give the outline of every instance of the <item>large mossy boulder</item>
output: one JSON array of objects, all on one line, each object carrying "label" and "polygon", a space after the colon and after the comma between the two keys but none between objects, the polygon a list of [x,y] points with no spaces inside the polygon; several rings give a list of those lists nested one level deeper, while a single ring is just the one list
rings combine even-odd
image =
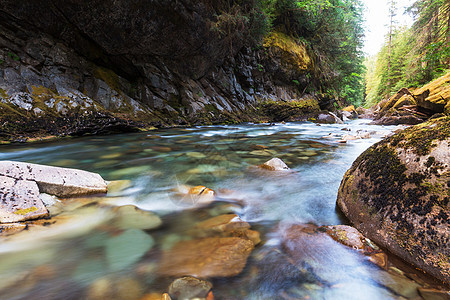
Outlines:
[{"label": "large mossy boulder", "polygon": [[356,228],[373,241],[417,267],[446,282],[450,283],[450,220],[449,216],[450,176],[450,117],[445,117],[409,128],[376,144],[364,152],[353,164],[344,177],[338,192],[337,203]]}]

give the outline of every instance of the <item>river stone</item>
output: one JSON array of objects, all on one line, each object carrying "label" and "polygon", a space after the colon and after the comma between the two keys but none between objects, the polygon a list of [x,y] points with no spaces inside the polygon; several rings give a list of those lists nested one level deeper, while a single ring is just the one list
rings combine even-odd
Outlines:
[{"label": "river stone", "polygon": [[142,210],[137,207],[133,205],[124,205],[126,206],[121,206],[114,209],[116,216],[115,224],[122,229],[130,229],[132,228],[146,230],[153,229],[159,227],[162,223],[161,219],[157,215],[152,212]]},{"label": "river stone", "polygon": [[195,229],[197,229],[206,232],[218,232],[216,233],[228,232],[236,230],[245,230],[250,228],[250,225],[242,220],[235,214],[226,214],[215,217],[209,219],[196,224]]},{"label": "river stone", "polygon": [[171,249],[163,253],[158,273],[167,276],[180,276],[189,275],[203,278],[214,277],[230,277],[235,276],[241,273],[246,264],[247,259],[254,247],[254,244],[248,240],[235,237],[211,237],[207,238],[179,242]]},{"label": "river stone", "polygon": [[419,293],[424,299],[429,300],[446,300],[450,299],[450,291],[445,291],[428,288],[418,288]]},{"label": "river stone", "polygon": [[54,167],[28,163],[8,161],[0,161],[0,175],[20,180],[36,181],[40,192],[46,193],[62,197],[101,193],[106,193],[107,189],[106,183],[100,175],[85,171],[74,169]]},{"label": "river stone", "polygon": [[273,158],[261,165],[260,166],[261,168],[273,171],[286,171],[291,169],[280,159],[278,158]]},{"label": "river stone", "polygon": [[258,231],[250,230],[250,224],[242,220],[235,214],[226,214],[211,218],[196,224],[192,231],[192,234],[197,237],[220,236],[224,237],[227,236],[238,237],[246,239],[252,241],[256,245],[261,242],[260,235]]},{"label": "river stone", "polygon": [[10,177],[0,176],[0,223],[9,223],[22,221],[44,217],[48,216],[48,212],[45,206],[39,196],[39,190],[37,185],[34,181],[18,180]]},{"label": "river stone", "polygon": [[212,288],[212,284],[210,282],[192,277],[184,277],[174,280],[169,287],[168,292],[171,298],[175,300],[187,300],[195,298],[206,298],[209,292]]},{"label": "river stone", "polygon": [[398,133],[376,144],[364,152],[353,164],[344,177],[338,192],[337,203],[344,213],[361,233],[406,261],[446,282],[450,282],[450,251],[449,242],[450,236],[449,223],[450,153],[449,149],[450,135],[450,117],[445,117],[412,127]]},{"label": "river stone", "polygon": [[139,261],[141,257],[143,257],[145,253],[153,247],[154,241],[152,237],[141,230],[137,229],[130,229],[123,232],[121,235],[110,238],[106,243],[106,258],[111,271],[120,271],[130,266]]},{"label": "river stone", "polygon": [[329,235],[335,240],[345,245],[353,248],[359,250],[365,250],[368,246],[365,237],[355,228],[350,226],[344,225],[337,225],[333,226],[324,226],[327,233]]}]

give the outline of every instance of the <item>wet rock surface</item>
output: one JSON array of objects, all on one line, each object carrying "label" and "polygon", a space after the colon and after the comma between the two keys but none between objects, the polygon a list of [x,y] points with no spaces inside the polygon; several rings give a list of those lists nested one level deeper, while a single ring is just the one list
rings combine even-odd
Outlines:
[{"label": "wet rock surface", "polygon": [[189,275],[203,278],[216,277],[229,277],[238,275],[245,267],[247,259],[254,247],[253,242],[245,239],[233,237],[212,237],[180,242],[171,249],[163,253],[162,261],[159,268],[159,273],[169,276],[176,276]]},{"label": "wet rock surface", "polygon": [[381,246],[421,269],[448,283],[450,279],[449,245],[449,200],[448,189],[450,160],[449,145],[450,134],[448,130],[450,122],[448,117],[435,120],[409,128],[371,147],[358,158],[347,172],[341,184],[338,195],[337,204],[358,230]]}]

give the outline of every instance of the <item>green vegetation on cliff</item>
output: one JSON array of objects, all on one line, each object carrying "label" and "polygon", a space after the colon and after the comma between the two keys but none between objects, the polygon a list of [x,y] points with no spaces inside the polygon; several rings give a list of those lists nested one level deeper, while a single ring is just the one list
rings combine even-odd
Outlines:
[{"label": "green vegetation on cliff", "polygon": [[[229,36],[235,34],[232,29],[238,29],[242,32],[250,32],[250,41],[256,41],[257,46],[262,37],[268,35],[271,31],[281,32],[289,36],[299,45],[303,45],[313,61],[309,70],[307,86],[300,89],[308,88],[334,97],[343,99],[355,104],[360,104],[363,99],[363,58],[361,50],[363,33],[362,22],[362,5],[360,0],[322,0],[318,1],[306,0],[301,1],[289,0],[256,0],[251,2],[232,1],[233,7],[230,12],[219,15],[213,28]],[[248,5],[253,5],[253,9],[248,9]],[[244,10],[248,14],[243,14]]]},{"label": "green vegetation on cliff", "polygon": [[367,59],[366,64],[368,68],[366,79],[366,105],[371,106],[384,99],[389,97],[403,87],[419,87],[443,75],[449,71],[450,59],[450,2],[446,0],[416,0],[408,10],[416,19],[411,28],[401,27],[393,28],[390,44],[388,35],[383,47],[376,57]]}]

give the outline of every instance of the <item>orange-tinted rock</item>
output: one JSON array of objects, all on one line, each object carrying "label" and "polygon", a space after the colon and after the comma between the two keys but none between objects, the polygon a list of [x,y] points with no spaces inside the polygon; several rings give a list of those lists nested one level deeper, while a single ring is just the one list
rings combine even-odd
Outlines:
[{"label": "orange-tinted rock", "polygon": [[22,231],[26,229],[26,224],[22,223],[7,223],[5,224],[0,224],[0,236],[4,236],[14,234]]},{"label": "orange-tinted rock", "polygon": [[208,232],[208,231],[217,232],[227,232],[237,230],[244,230],[250,228],[250,225],[246,222],[242,221],[236,214],[226,214],[215,217],[211,218],[205,221],[199,223],[194,227],[197,229]]},{"label": "orange-tinted rock", "polygon": [[215,191],[204,186],[197,186],[193,187],[185,185],[179,185],[173,190],[174,194],[171,200],[180,205],[190,205],[188,206],[197,205],[207,205],[215,200]]},{"label": "orange-tinted rock", "polygon": [[230,236],[243,238],[252,241],[255,245],[261,242],[259,232],[249,229],[250,225],[242,220],[235,214],[226,214],[215,217],[209,219],[199,223],[194,227],[193,231],[193,235],[197,237],[219,236],[224,237]]},{"label": "orange-tinted rock", "polygon": [[189,275],[203,278],[212,277],[228,277],[235,276],[241,273],[246,264],[247,259],[254,247],[253,243],[248,240],[235,237],[212,237],[206,238],[179,242],[171,249],[163,253],[163,255],[159,270],[159,274],[170,276],[178,276]]},{"label": "orange-tinted rock", "polygon": [[387,254],[383,252],[378,252],[380,253],[376,253],[369,255],[368,260],[378,266],[384,269],[386,269],[388,265],[388,259]]},{"label": "orange-tinted rock", "polygon": [[162,295],[159,293],[148,293],[150,294],[146,294],[139,299],[141,300],[160,300],[162,299]]}]

